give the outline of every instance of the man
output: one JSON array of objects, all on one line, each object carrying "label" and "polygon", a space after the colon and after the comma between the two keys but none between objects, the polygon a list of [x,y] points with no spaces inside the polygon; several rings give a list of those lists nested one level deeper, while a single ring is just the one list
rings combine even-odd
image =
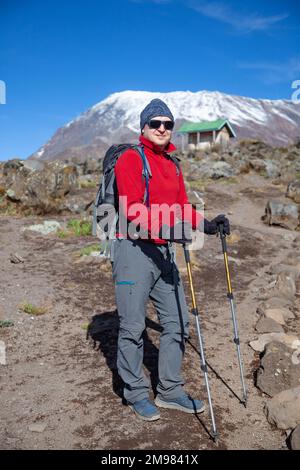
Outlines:
[{"label": "man", "polygon": [[[128,404],[141,419],[152,421],[160,418],[159,407],[180,410],[188,413],[203,412],[204,403],[187,395],[183,389],[184,381],[181,375],[181,367],[188,331],[188,312],[181,279],[170,248],[170,242],[188,242],[191,238],[181,229],[180,234],[176,236],[178,226],[184,227],[181,221],[176,223],[176,216],[171,214],[169,224],[165,223],[162,212],[154,213],[154,209],[162,205],[166,208],[175,204],[181,208],[186,205],[192,210],[179,214],[182,221],[189,224],[193,229],[200,228],[207,234],[217,234],[217,222],[224,223],[225,232],[229,234],[229,221],[222,215],[210,222],[204,219],[188,202],[182,173],[169,154],[175,150],[175,146],[170,142],[175,120],[170,110],[164,102],[155,98],[145,107],[140,116],[141,133],[140,140],[150,167],[152,176],[149,181],[147,211],[140,210],[138,228],[141,236],[138,238],[119,232],[114,244],[113,276],[115,283],[117,305],[120,323],[117,364],[119,374],[125,383],[124,396]],[[144,164],[137,150],[129,149],[119,158],[115,167],[115,172],[120,204],[120,218],[125,218],[129,223],[138,215],[130,209],[139,206],[145,210],[145,180],[142,176]],[[145,329],[146,306],[149,297],[154,304],[162,330],[159,350],[157,395],[154,403],[149,398],[149,381],[143,372],[143,333]],[[126,199],[126,204],[121,200]]]}]

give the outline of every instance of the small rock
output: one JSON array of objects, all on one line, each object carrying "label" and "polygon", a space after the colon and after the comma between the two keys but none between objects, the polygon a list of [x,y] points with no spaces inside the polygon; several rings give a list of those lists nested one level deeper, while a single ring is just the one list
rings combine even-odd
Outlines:
[{"label": "small rock", "polygon": [[293,202],[300,203],[300,182],[299,180],[295,180],[297,181],[290,182],[287,188],[286,197],[291,198],[291,199],[295,201]]},{"label": "small rock", "polygon": [[18,253],[13,254],[12,252],[10,255],[10,262],[16,264],[20,263],[24,263],[25,260],[19,255],[18,254]]},{"label": "small rock", "polygon": [[261,241],[265,240],[264,239],[264,235],[263,234],[259,232],[255,232],[254,235],[255,238]]},{"label": "small rock", "polygon": [[18,196],[16,194],[14,190],[10,189],[9,188],[6,192],[6,196],[12,201],[14,202],[18,202],[20,200]]},{"label": "small rock", "polygon": [[61,229],[61,227],[60,222],[47,220],[42,224],[37,224],[26,227],[24,227],[22,231],[27,230],[35,231],[44,235],[48,235],[50,233],[54,233]]},{"label": "small rock", "polygon": [[44,432],[47,426],[46,424],[38,423],[34,423],[34,424],[28,426],[29,431],[34,432],[40,433]]},{"label": "small rock", "polygon": [[286,241],[291,241],[291,242],[295,241],[297,235],[293,233],[287,233],[283,235],[283,239]]},{"label": "small rock", "polygon": [[0,365],[6,365],[6,347],[4,341],[0,341]]}]

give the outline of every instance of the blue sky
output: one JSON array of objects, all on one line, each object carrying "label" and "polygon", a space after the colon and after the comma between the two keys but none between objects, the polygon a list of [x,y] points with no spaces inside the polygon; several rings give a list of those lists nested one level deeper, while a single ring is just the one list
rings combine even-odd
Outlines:
[{"label": "blue sky", "polygon": [[15,157],[26,158],[48,140],[58,128],[112,93],[129,89],[166,92],[182,90],[199,91],[204,89],[257,98],[280,99],[291,99],[293,81],[300,78],[300,7],[298,1],[284,0],[207,1],[197,0],[115,0],[111,2],[98,0],[0,0],[0,79],[6,83],[6,104],[0,104],[0,161]]}]

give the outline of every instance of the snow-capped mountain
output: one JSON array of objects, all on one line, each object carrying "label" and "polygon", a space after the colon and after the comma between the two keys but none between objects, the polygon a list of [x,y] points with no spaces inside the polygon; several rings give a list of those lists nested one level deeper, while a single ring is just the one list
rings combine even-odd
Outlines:
[{"label": "snow-capped mountain", "polygon": [[140,131],[139,124],[139,115],[143,108],[154,98],[160,98],[168,104],[176,120],[175,130],[173,135],[175,144],[179,137],[175,132],[183,122],[213,121],[219,118],[227,118],[235,129],[238,138],[256,138],[273,145],[287,146],[300,136],[300,103],[287,100],[262,100],[224,94],[219,92],[202,91],[198,92],[180,92],[160,93],[137,91],[125,91],[113,94],[95,105],[64,126],[58,129],[51,139],[35,153],[30,157],[45,160],[61,159],[76,155],[82,159],[101,156],[110,144],[136,141]]}]

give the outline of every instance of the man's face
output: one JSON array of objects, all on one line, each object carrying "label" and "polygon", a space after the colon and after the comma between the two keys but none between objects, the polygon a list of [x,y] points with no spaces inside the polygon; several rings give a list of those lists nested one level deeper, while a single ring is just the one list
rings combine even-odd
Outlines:
[{"label": "man's face", "polygon": [[[167,130],[163,124],[162,123],[158,129],[154,129],[150,127],[149,128],[149,124],[146,124],[143,130],[143,134],[145,138],[146,138],[163,149],[167,146],[171,139],[172,132],[171,130]],[[172,121],[169,117],[159,116],[158,116],[153,118],[152,117],[151,121],[157,121],[155,120],[164,121],[168,121],[172,122]]]}]

